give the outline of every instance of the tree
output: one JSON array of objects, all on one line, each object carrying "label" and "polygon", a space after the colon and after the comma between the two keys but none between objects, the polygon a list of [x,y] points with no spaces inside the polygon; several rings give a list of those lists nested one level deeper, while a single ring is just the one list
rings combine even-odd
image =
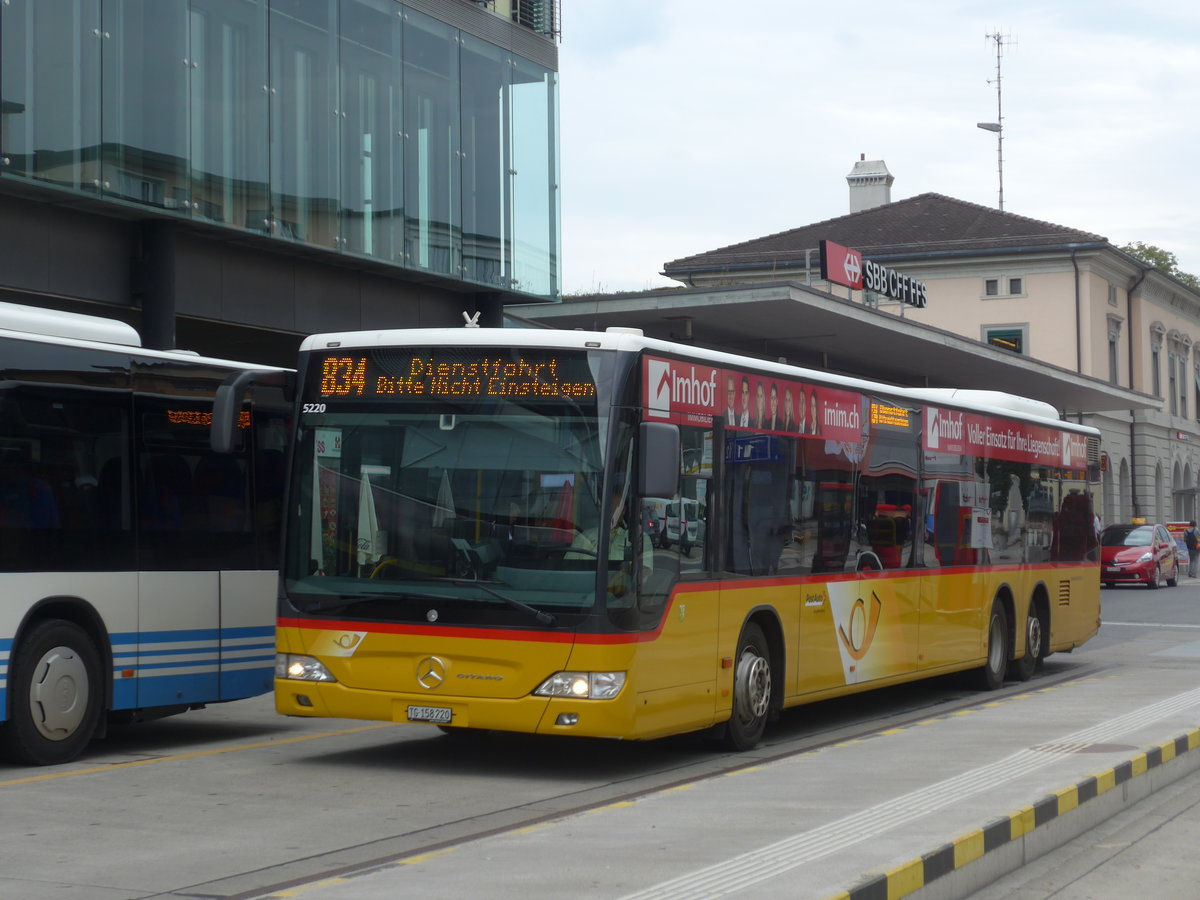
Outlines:
[{"label": "tree", "polygon": [[1137,241],[1123,246],[1120,249],[1143,262],[1150,265],[1186,285],[1196,290],[1200,290],[1200,279],[1195,275],[1181,271],[1178,267],[1178,261],[1175,254],[1156,246]]}]

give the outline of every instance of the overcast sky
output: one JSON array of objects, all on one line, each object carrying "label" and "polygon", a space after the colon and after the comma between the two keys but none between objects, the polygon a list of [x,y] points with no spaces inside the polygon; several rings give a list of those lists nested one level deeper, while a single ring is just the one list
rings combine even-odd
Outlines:
[{"label": "overcast sky", "polygon": [[633,290],[678,284],[657,274],[671,260],[847,214],[847,176],[860,155],[885,161],[894,178],[893,201],[930,191],[994,207],[998,205],[997,136],[976,127],[997,118],[995,43],[986,35],[1001,33],[1004,211],[1100,234],[1117,245],[1139,240],[1176,253],[1181,270],[1200,275],[1200,4],[1193,0],[1008,0],[1004,2],[868,0],[563,0],[560,54],[563,282],[565,294]]}]

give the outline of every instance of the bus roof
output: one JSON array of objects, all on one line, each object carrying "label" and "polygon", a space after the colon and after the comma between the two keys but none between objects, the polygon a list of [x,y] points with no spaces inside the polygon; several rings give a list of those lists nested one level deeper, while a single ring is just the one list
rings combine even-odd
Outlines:
[{"label": "bus roof", "polygon": [[0,302],[0,329],[40,335],[138,347],[141,343],[139,334],[132,326],[115,319],[4,302]]},{"label": "bus roof", "polygon": [[187,350],[155,350],[142,347],[140,337],[133,327],[121,321],[107,318],[0,302],[0,336],[31,340],[61,346],[68,346],[103,350],[109,352],[122,350],[141,358],[181,360],[242,370],[253,369],[268,371],[292,371],[275,366],[203,356]]},{"label": "bus roof", "polygon": [[1043,401],[999,391],[945,388],[916,388],[899,386],[714,350],[683,345],[644,336],[640,329],[612,327],[603,332],[574,330],[458,327],[454,328],[420,328],[315,334],[303,339],[300,351],[317,351],[347,347],[363,348],[393,346],[444,346],[465,345],[510,347],[516,344],[527,347],[597,349],[639,352],[644,350],[681,356],[723,367],[755,370],[865,393],[882,393],[916,403],[942,406],[1051,424],[1055,427],[1099,437],[1098,429],[1059,418],[1056,407]]}]

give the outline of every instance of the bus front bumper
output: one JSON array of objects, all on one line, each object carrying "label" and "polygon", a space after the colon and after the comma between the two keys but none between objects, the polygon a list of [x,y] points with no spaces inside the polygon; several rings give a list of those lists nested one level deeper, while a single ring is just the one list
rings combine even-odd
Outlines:
[{"label": "bus front bumper", "polygon": [[448,728],[465,728],[539,734],[558,734],[588,737],[626,737],[632,713],[628,687],[612,700],[592,700],[563,697],[530,696],[508,699],[404,693],[350,688],[335,682],[316,683],[276,678],[275,683],[275,706],[278,713],[289,716],[343,718],[418,724],[433,724]]}]

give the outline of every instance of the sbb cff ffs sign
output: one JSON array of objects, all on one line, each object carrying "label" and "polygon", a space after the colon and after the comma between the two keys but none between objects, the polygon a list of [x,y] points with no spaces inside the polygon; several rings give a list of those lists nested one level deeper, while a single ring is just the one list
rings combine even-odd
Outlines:
[{"label": "sbb cff ffs sign", "polygon": [[820,243],[821,276],[824,280],[858,290],[872,291],[918,308],[925,308],[927,304],[926,285],[885,266],[863,258],[861,252],[823,239]]}]

